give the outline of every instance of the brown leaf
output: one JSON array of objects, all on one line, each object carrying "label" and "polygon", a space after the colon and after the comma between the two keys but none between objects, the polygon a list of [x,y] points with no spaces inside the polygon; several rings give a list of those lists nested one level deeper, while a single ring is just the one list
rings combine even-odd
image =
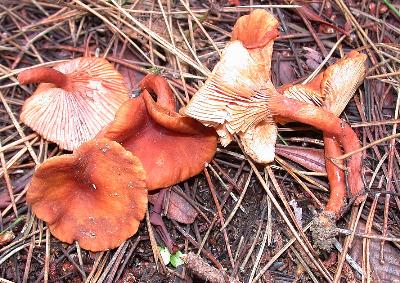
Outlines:
[{"label": "brown leaf", "polygon": [[323,60],[322,55],[317,51],[313,49],[306,47],[302,48],[306,51],[305,57],[306,59],[306,63],[310,70],[314,70],[317,69]]},{"label": "brown leaf", "polygon": [[[168,206],[167,216],[168,218],[179,222],[185,224],[190,224],[194,221],[198,214],[192,205],[177,193],[169,189],[169,195],[166,199],[168,200]],[[154,204],[157,199],[158,193],[149,195],[149,202],[154,205]]]},{"label": "brown leaf", "polygon": [[[125,83],[130,91],[131,91],[137,88],[140,81],[143,79],[144,75],[143,73],[139,72],[128,67],[123,65],[118,66],[118,70],[122,75]],[[126,60],[136,61],[140,61],[140,59],[128,49],[126,49],[122,58]]]},{"label": "brown leaf", "polygon": [[279,78],[282,85],[287,84],[292,82],[296,80],[296,75],[294,71],[294,68],[291,61],[281,60],[279,64]]},{"label": "brown leaf", "polygon": [[324,173],[326,172],[325,167],[325,160],[324,151],[321,149],[306,148],[298,146],[288,146],[277,144],[275,148],[276,154],[284,157],[310,170],[317,172]]},{"label": "brown leaf", "polygon": [[298,14],[302,15],[312,22],[317,22],[321,24],[323,24],[332,28],[338,31],[346,34],[345,30],[330,23],[326,21],[315,12],[314,11],[310,6],[306,5],[302,5],[300,8],[296,8],[295,10]]},{"label": "brown leaf", "polygon": [[[380,260],[380,248],[381,240],[371,239],[369,247],[369,259],[371,270],[371,275],[373,282],[400,282],[400,253],[398,248],[397,248],[389,242],[385,242],[383,249],[384,259],[384,264]],[[357,261],[361,266],[363,255],[362,238],[357,237],[354,241],[350,253],[353,259]],[[358,233],[365,233],[365,222],[360,222],[358,226]],[[374,230],[370,233],[374,235],[379,235],[376,230]]]},{"label": "brown leaf", "polygon": [[195,219],[198,213],[197,212],[189,202],[188,202],[182,197],[176,193],[172,191],[171,190],[169,201],[168,213],[168,217],[177,221],[181,223],[188,224],[192,224]]}]

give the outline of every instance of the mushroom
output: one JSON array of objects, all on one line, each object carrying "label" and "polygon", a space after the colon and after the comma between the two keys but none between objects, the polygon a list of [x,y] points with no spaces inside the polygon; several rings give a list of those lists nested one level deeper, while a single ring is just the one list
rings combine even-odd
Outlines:
[{"label": "mushroom", "polygon": [[93,251],[101,251],[117,247],[136,232],[140,222],[143,218],[147,209],[147,193],[145,181],[146,175],[140,160],[116,142],[105,139],[94,139],[81,145],[73,153],[51,158],[40,165],[34,174],[27,193],[27,202],[32,208],[33,213],[39,218],[47,222],[51,233],[60,240],[70,244],[76,239],[82,248]]},{"label": "mushroom", "polygon": [[102,58],[86,57],[81,57],[57,64],[53,68],[47,67],[38,67],[22,71],[18,77],[19,84],[40,83],[33,95],[24,102],[20,120],[48,140],[54,142],[64,149],[72,151],[84,142],[91,139],[106,125],[112,121],[117,110],[128,98],[128,90],[124,83],[123,78],[108,61]]},{"label": "mushroom", "polygon": [[[140,96],[124,103],[116,114],[115,120],[108,125],[98,136],[103,137],[119,142],[126,149],[135,154],[141,161],[146,172],[146,185],[149,190],[162,189],[180,182],[200,173],[204,167],[212,158],[216,151],[217,137],[214,130],[206,127],[192,118],[182,116],[176,112],[174,96],[166,80],[160,76],[152,75],[147,75],[142,81],[140,85],[143,91]],[[157,199],[149,219],[171,252],[176,251],[176,247],[170,236],[161,216],[161,207],[165,194],[162,190]],[[154,94],[158,98],[155,103],[150,93]]]},{"label": "mushroom", "polygon": [[[142,81],[140,85],[143,91],[139,97],[131,99],[123,104],[116,114],[115,119],[97,136],[107,138],[118,142],[126,149],[130,151],[140,159],[147,174],[146,183],[149,190],[164,188],[176,184],[200,173],[203,169],[205,164],[211,160],[216,150],[217,137],[214,130],[206,127],[197,121],[189,117],[185,117],[176,112],[174,96],[166,80],[160,76],[152,75],[147,75]],[[155,103],[150,93],[156,94],[157,100]]]},{"label": "mushroom", "polygon": [[[329,67],[314,79],[308,83],[303,85],[285,86],[281,87],[281,92],[286,96],[305,101],[307,103],[319,105],[337,116],[339,116],[349,101],[364,78],[366,73],[366,68],[365,63],[367,56],[356,51],[351,51],[347,56]],[[315,221],[311,229],[316,246],[329,251],[333,245],[334,237],[337,233],[335,223],[343,211],[347,194],[346,191],[345,174],[343,170],[331,160],[343,155],[340,145],[334,137],[324,132],[324,136],[325,156],[326,160],[325,164],[330,186],[330,196],[324,210]],[[349,196],[356,199],[356,203],[360,203],[364,199],[361,179],[356,180],[349,178]],[[355,172],[360,170],[357,163],[348,162],[349,172]],[[342,167],[345,164],[340,160],[335,161]],[[356,140],[349,140],[348,143],[355,143]]]},{"label": "mushroom", "polygon": [[[365,77],[366,71],[365,61],[367,56],[356,51],[351,51],[345,57],[329,67],[308,83],[290,86],[290,85],[283,86],[279,91],[285,96],[304,101],[304,102],[317,105],[339,116]],[[342,155],[342,151],[338,143],[335,138],[324,132],[324,139],[326,163],[325,164],[331,189],[330,197],[325,209],[326,212],[330,212],[334,214],[335,218],[339,217],[344,207],[344,201],[346,197],[345,173],[331,160]],[[351,197],[359,197],[362,193],[362,184],[357,184],[353,183],[349,185],[349,192]],[[348,169],[351,171],[356,171],[360,169],[352,167]],[[349,163],[348,166],[355,166],[355,163]],[[356,201],[360,202],[363,198],[361,197]],[[339,159],[338,163],[344,164]]]},{"label": "mushroom", "polygon": [[[276,34],[277,25],[270,25],[272,15],[265,11],[255,10],[249,16],[245,16],[238,20],[233,30],[234,40],[225,47],[220,60],[203,86],[198,90],[189,103],[181,112],[200,121],[205,125],[215,127],[224,145],[230,142],[233,134],[237,134],[240,138],[246,153],[257,162],[262,163],[272,162],[274,158],[274,150],[277,134],[277,128],[276,123],[286,121],[296,121],[310,125],[324,132],[326,136],[333,138],[342,145],[346,153],[358,150],[360,146],[357,136],[348,124],[341,120],[334,114],[322,108],[294,98],[280,94],[273,85],[270,79],[269,70],[262,70],[263,66],[269,66],[271,59],[272,40]],[[353,192],[362,192],[361,171],[361,153],[357,152],[348,160],[349,176],[349,186]],[[256,39],[248,49],[245,42],[241,42],[243,33],[243,38]],[[262,60],[253,54],[263,54]],[[265,36],[258,34],[261,29]],[[315,99],[319,96],[310,96],[311,99]],[[254,16],[259,20],[251,20]],[[264,39],[269,37],[269,41]],[[355,84],[355,88],[359,85]]]},{"label": "mushroom", "polygon": [[[264,10],[256,9],[250,14],[239,18],[233,29],[231,41],[224,50],[220,61],[215,67],[211,75],[204,85],[194,96],[186,108],[181,109],[181,113],[193,117],[207,126],[215,127],[220,138],[221,144],[226,147],[231,141],[235,132],[240,136],[245,150],[254,160],[260,163],[272,162],[274,158],[274,146],[277,134],[277,128],[270,118],[270,111],[261,97],[257,97],[252,103],[252,107],[248,107],[250,100],[245,94],[232,91],[240,85],[250,86],[256,91],[274,89],[270,77],[270,73],[273,41],[278,35],[278,22],[271,14]],[[252,138],[257,135],[257,139]]]}]

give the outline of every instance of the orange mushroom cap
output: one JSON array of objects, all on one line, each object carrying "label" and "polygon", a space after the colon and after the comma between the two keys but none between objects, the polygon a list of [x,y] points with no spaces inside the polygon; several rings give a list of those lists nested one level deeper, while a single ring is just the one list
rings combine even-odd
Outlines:
[{"label": "orange mushroom cap", "polygon": [[250,15],[245,15],[239,18],[236,22],[233,29],[231,37],[231,41],[239,41],[248,49],[258,49],[263,48],[267,45],[271,45],[274,39],[280,35],[278,29],[279,23],[275,17],[265,10],[261,9],[256,9],[249,14]]},{"label": "orange mushroom cap", "polygon": [[73,150],[83,143],[91,139],[106,125],[112,121],[116,112],[123,102],[128,99],[128,90],[124,83],[122,75],[115,70],[112,64],[102,58],[82,57],[58,64],[54,68],[38,67],[21,72],[18,77],[20,84],[35,83],[41,83],[32,96],[25,101],[20,118],[22,122],[36,131],[46,139],[56,143],[62,148],[68,150]]},{"label": "orange mushroom cap", "polygon": [[[252,68],[257,67],[258,71],[256,75],[265,81],[269,81],[270,77],[271,63],[274,41],[279,35],[278,27],[279,23],[273,15],[265,10],[260,9],[256,9],[248,15],[240,17],[235,24],[232,33],[231,42],[238,41],[246,48],[256,65],[253,65]],[[250,71],[248,75],[254,78],[255,77]]]},{"label": "orange mushroom cap", "polygon": [[[185,180],[201,172],[205,164],[211,160],[216,150],[217,137],[214,130],[206,127],[192,118],[182,116],[175,111],[175,100],[172,92],[166,80],[159,76],[147,75],[140,84],[143,90],[140,96],[124,103],[116,114],[115,120],[100,133],[98,137],[105,137],[118,142],[140,159],[147,174],[146,182],[148,189],[157,189],[169,186]],[[157,103],[151,97],[150,92],[157,96]]]},{"label": "orange mushroom cap", "polygon": [[44,162],[36,171],[33,177],[27,193],[27,202],[31,205],[33,213],[39,218],[47,222],[51,233],[60,240],[69,243],[77,240],[82,248],[93,251],[100,251],[117,247],[136,232],[140,222],[143,218],[147,209],[147,191],[145,187],[145,172],[139,159],[116,142],[105,139],[95,139],[81,145],[71,154],[51,158]]}]

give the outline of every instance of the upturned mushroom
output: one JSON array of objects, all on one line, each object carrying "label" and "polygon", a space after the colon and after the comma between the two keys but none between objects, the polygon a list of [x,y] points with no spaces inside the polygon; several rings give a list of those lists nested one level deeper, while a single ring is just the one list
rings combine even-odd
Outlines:
[{"label": "upturned mushroom", "polygon": [[83,143],[91,139],[106,125],[112,121],[117,110],[128,98],[128,90],[124,83],[122,75],[115,70],[112,64],[103,58],[87,57],[81,57],[57,64],[53,68],[47,67],[38,67],[25,70],[19,74],[18,79],[20,84],[40,83],[33,95],[24,102],[20,117],[21,121],[37,132],[46,139],[59,145],[61,149],[73,150]]},{"label": "upturned mushroom", "polygon": [[[262,163],[272,162],[274,158],[274,150],[277,134],[277,122],[295,121],[310,125],[324,132],[325,135],[338,141],[346,153],[358,150],[360,146],[357,136],[349,125],[327,110],[296,98],[280,94],[273,85],[270,79],[269,69],[265,70],[262,66],[270,66],[273,40],[277,33],[277,25],[271,24],[273,16],[264,10],[255,10],[249,16],[245,16],[238,20],[233,32],[233,41],[226,46],[220,60],[203,86],[198,90],[182,113],[200,121],[205,125],[215,127],[223,145],[229,144],[233,134],[237,134],[240,138],[246,153],[257,162]],[[361,169],[361,154],[359,151],[346,161],[349,169],[348,183],[351,191],[356,192],[362,192]],[[246,47],[246,39],[258,39]],[[310,99],[317,99],[317,95],[312,95]],[[263,53],[263,57],[253,55]],[[259,34],[260,29],[265,36]],[[355,88],[359,85],[355,84]]]},{"label": "upturned mushroom", "polygon": [[[279,90],[283,95],[312,104],[320,106],[338,116],[340,115],[364,78],[366,73],[366,68],[365,63],[367,56],[356,51],[351,51],[347,56],[330,66],[307,84],[289,85],[282,86]],[[345,173],[331,160],[343,154],[340,146],[334,138],[328,134],[324,133],[324,139],[326,162],[325,164],[331,189],[330,197],[325,209],[325,211],[334,213],[336,218],[339,216],[344,206],[344,200],[346,197]],[[360,197],[362,188],[361,184],[353,184],[349,186],[350,197]],[[359,168],[349,168],[350,171],[355,171]],[[350,166],[355,164],[348,163]]]},{"label": "upturned mushroom", "polygon": [[57,238],[71,244],[75,239],[82,248],[93,251],[101,251],[117,247],[136,232],[140,222],[143,218],[147,209],[146,173],[139,159],[116,142],[105,139],[96,139],[82,144],[73,153],[51,158],[40,165],[34,174],[27,193],[27,202],[32,208],[33,213],[39,218],[47,222],[51,233]]},{"label": "upturned mushroom", "polygon": [[[116,247],[136,232],[147,208],[147,191],[163,188],[185,180],[201,172],[205,164],[210,161],[216,150],[217,137],[214,130],[206,127],[192,118],[182,116],[175,111],[175,100],[167,81],[161,77],[148,75],[141,83],[142,93],[139,97],[126,101],[120,108],[114,120],[92,140],[77,147],[71,155],[64,155],[47,160],[35,172],[27,194],[27,201],[35,215],[49,224],[50,231],[56,238],[68,243],[77,240],[82,248],[94,251],[104,250]],[[158,227],[165,242],[173,245],[159,212],[152,213],[151,220]],[[151,97],[150,92],[157,96],[157,103]]]},{"label": "upturned mushroom", "polygon": [[[312,104],[318,105],[338,116],[340,115],[364,78],[366,73],[366,55],[360,53],[356,51],[351,51],[347,56],[329,67],[315,78],[307,84],[291,85],[283,86],[280,91],[283,95]],[[332,160],[343,154],[340,145],[334,137],[324,132],[325,164],[327,174],[330,186],[330,196],[324,210],[316,220],[312,228],[313,236],[316,246],[326,250],[329,250],[333,244],[334,237],[337,233],[335,223],[343,211],[347,195],[345,179],[345,172],[337,165],[344,166],[343,161],[337,160],[335,164]],[[354,198],[357,204],[359,203],[366,197],[362,195],[362,184],[352,182],[349,178],[349,197]],[[353,172],[360,168],[350,167],[358,164],[348,162],[348,171]]]}]

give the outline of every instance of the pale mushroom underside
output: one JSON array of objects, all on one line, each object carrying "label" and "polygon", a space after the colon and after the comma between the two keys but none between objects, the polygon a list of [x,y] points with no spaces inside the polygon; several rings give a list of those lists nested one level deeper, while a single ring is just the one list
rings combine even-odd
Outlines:
[{"label": "pale mushroom underside", "polygon": [[233,41],[225,48],[221,60],[214,69],[212,74],[206,82],[198,91],[187,106],[181,112],[200,121],[205,125],[215,127],[222,143],[225,146],[231,142],[233,133],[240,135],[246,153],[259,162],[264,163],[272,162],[274,155],[274,148],[277,131],[269,106],[274,97],[278,94],[270,81],[264,79],[265,72],[260,72],[264,63],[256,61],[248,50],[238,41]]},{"label": "pale mushroom underside", "polygon": [[305,85],[294,85],[286,89],[283,94],[288,97],[319,106],[323,107],[337,116],[339,116],[346,106],[365,77],[366,70],[365,61],[367,55],[352,51],[345,57],[329,67],[324,71],[323,78],[320,85],[320,89],[315,90]]},{"label": "pale mushroom underside", "polygon": [[53,68],[68,75],[69,83],[69,89],[65,90],[48,83],[42,83],[35,92],[24,104],[21,116],[21,121],[36,131],[46,139],[55,142],[63,149],[72,150],[76,148],[82,143],[91,139],[107,124],[112,121],[116,112],[122,103],[128,99],[128,91],[124,84],[122,76],[115,70],[111,64],[104,59],[98,58],[78,58],[68,62],[59,64]]}]

